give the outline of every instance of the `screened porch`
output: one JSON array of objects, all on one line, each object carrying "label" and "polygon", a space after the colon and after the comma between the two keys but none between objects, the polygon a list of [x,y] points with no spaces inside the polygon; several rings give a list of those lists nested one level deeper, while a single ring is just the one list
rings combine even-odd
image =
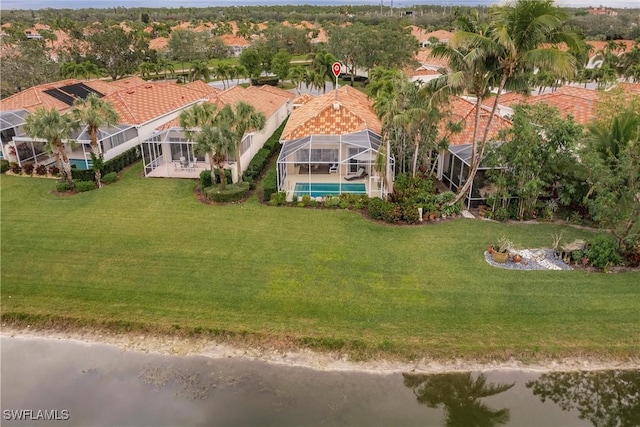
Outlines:
[{"label": "screened porch", "polygon": [[[314,135],[284,142],[277,162],[278,174],[278,191],[285,191],[290,199],[295,194],[299,196],[305,192],[313,196],[321,193],[313,188],[323,188],[332,189],[326,194],[339,194],[345,192],[365,194],[371,197],[382,197],[390,191],[381,174],[376,168],[376,162],[381,146],[381,137],[372,131],[366,130],[344,135]],[[387,160],[387,176],[393,177],[394,162],[393,157]]]}]

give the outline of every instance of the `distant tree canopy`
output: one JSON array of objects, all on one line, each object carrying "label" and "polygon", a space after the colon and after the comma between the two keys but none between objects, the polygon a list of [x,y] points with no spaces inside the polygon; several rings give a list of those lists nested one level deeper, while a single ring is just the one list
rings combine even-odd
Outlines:
[{"label": "distant tree canopy", "polygon": [[38,40],[24,40],[15,44],[13,48],[4,52],[0,65],[1,85],[0,93],[2,97],[10,95],[26,88],[57,79],[59,75],[60,65],[51,59],[47,52],[44,41]]},{"label": "distant tree canopy", "polygon": [[134,73],[147,54],[148,48],[148,39],[132,31],[128,33],[118,26],[97,25],[91,28],[91,33],[86,39],[89,45],[87,58],[98,64],[102,68],[106,70],[110,77],[114,80],[127,74]]}]

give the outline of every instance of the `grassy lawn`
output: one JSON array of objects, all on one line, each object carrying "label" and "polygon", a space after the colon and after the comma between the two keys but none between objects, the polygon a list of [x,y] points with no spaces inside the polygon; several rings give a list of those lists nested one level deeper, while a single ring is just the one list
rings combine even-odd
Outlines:
[{"label": "grassy lawn", "polygon": [[395,227],[372,223],[355,212],[260,206],[255,196],[243,204],[213,206],[200,204],[194,196],[194,180],[142,179],[140,164],[125,172],[122,181],[101,190],[65,197],[51,195],[52,180],[1,176],[2,319],[43,324],[50,322],[163,332],[188,333],[201,332],[323,348],[341,348],[361,358],[377,354],[402,356],[531,358],[576,355],[613,357],[640,356],[640,273],[596,274],[579,271],[512,271],[493,268],[481,256],[488,244],[503,234],[524,247],[549,247],[554,234],[565,229],[565,240],[590,237],[588,232],[552,224],[510,225],[461,219],[418,227]]}]

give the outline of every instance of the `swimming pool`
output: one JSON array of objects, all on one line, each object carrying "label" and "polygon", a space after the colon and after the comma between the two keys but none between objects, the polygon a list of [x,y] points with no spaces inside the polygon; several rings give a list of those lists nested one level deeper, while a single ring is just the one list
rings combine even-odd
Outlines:
[{"label": "swimming pool", "polygon": [[[78,159],[69,159],[70,162],[72,167],[74,167],[79,170],[84,170],[91,169],[92,165],[91,159],[86,162],[84,161],[86,160]],[[87,168],[87,163],[88,161],[88,166]]]},{"label": "swimming pool", "polygon": [[342,183],[344,184],[336,183],[296,183],[294,191],[294,195],[299,196],[299,197],[307,194],[313,197],[323,197],[329,195],[338,195],[341,193],[347,193],[366,194],[366,188],[364,183]]}]

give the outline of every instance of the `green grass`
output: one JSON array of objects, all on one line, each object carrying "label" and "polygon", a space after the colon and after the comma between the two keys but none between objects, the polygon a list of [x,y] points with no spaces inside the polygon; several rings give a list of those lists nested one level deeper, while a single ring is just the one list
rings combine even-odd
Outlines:
[{"label": "green grass", "polygon": [[503,234],[524,247],[549,247],[554,233],[565,230],[564,240],[593,237],[588,232],[558,225],[509,225],[461,219],[416,227],[385,226],[348,211],[260,206],[255,196],[240,205],[202,205],[194,196],[195,181],[142,178],[140,164],[126,171],[121,181],[100,190],[64,197],[51,194],[54,184],[51,180],[5,176],[1,177],[1,305],[3,321],[54,326],[90,326],[117,330],[138,329],[160,332],[223,334],[242,340],[285,343],[323,349],[341,349],[361,358],[376,355],[410,357],[524,358],[588,355],[620,358],[640,355],[640,273],[597,274],[580,271],[514,271],[492,268],[481,256],[487,245]]}]

